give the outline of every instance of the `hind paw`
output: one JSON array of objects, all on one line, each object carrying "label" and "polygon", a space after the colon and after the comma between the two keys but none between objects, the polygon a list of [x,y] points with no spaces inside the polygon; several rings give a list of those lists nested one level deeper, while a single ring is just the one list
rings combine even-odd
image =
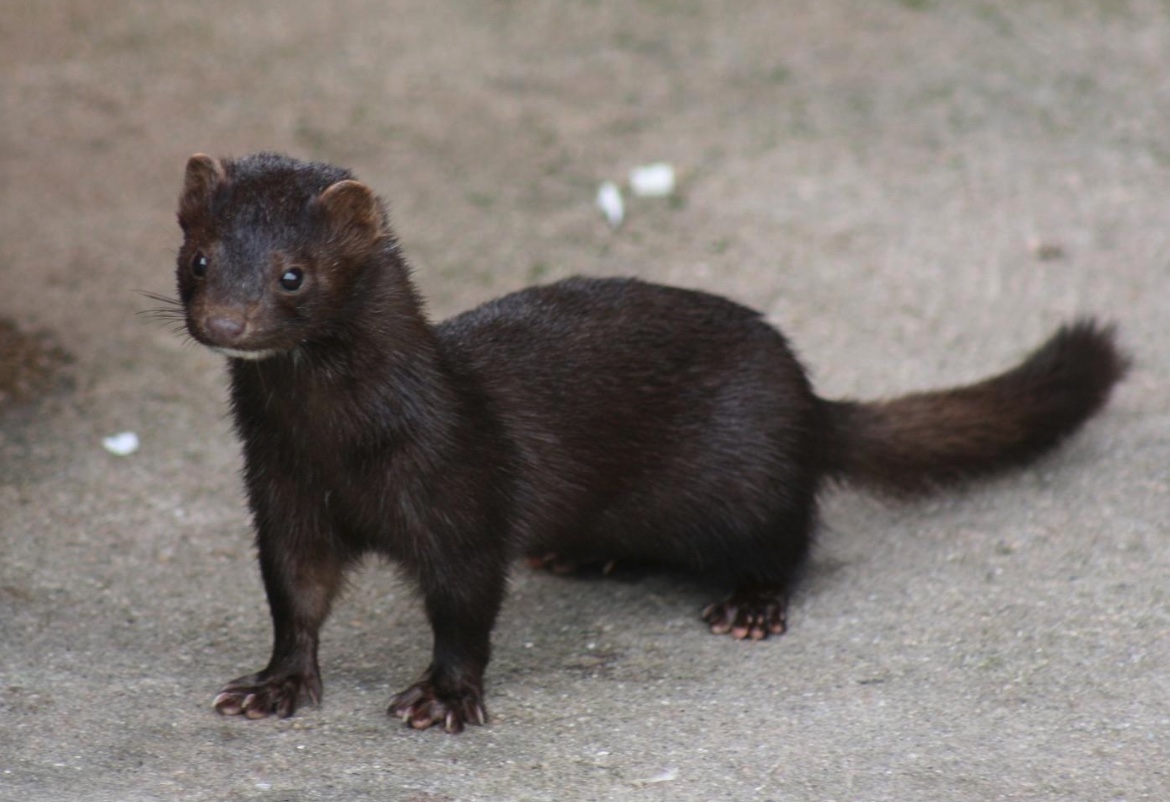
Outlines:
[{"label": "hind paw", "polygon": [[786,596],[778,591],[738,591],[727,599],[710,605],[703,610],[702,617],[714,634],[730,634],[738,640],[749,639],[758,640],[781,635],[787,630],[786,611]]},{"label": "hind paw", "polygon": [[527,556],[526,561],[528,566],[534,570],[546,570],[557,575],[564,575],[593,572],[599,572],[604,575],[608,575],[614,571],[617,564],[615,560],[591,560],[579,561],[567,559],[553,552]]}]

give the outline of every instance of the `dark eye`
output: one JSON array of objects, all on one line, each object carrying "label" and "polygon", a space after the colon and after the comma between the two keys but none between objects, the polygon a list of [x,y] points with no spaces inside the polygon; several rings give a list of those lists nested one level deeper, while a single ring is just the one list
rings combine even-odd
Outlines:
[{"label": "dark eye", "polygon": [[191,260],[190,269],[193,276],[197,278],[204,278],[207,274],[209,262],[206,256],[201,252],[197,252]]},{"label": "dark eye", "polygon": [[282,289],[289,292],[294,292],[300,289],[304,280],[304,272],[299,268],[289,268],[281,276],[279,282]]}]

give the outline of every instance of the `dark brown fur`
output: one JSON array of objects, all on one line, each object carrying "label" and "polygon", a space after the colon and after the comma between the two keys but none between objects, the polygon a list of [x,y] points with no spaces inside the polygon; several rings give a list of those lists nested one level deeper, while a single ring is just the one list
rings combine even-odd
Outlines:
[{"label": "dark brown fur", "polygon": [[507,295],[435,326],[427,322],[379,200],[345,170],[264,153],[232,162],[192,156],[178,210],[185,237],[178,259],[178,284],[185,325],[193,338],[230,356],[232,409],[245,456],[244,474],[276,636],[268,667],[230,682],[215,700],[220,713],[290,716],[302,700],[319,701],[318,634],[349,566],[368,551],[396,559],[420,589],[434,635],[434,659],[419,681],[395,698],[389,711],[419,728],[438,724],[451,732],[485,719],[481,684],[509,564],[520,554],[558,567],[617,559],[668,564],[723,578],[736,591],[703,613],[712,630],[755,639],[784,632],[786,595],[808,552],[819,487],[827,477],[855,480],[893,493],[906,493],[1027,462],[1045,452],[1099,409],[1126,367],[1109,330],[1087,321],[1065,328],[1014,370],[973,386],[872,404],[821,401],[782,336],[755,312],[717,296],[626,280],[572,279]]}]

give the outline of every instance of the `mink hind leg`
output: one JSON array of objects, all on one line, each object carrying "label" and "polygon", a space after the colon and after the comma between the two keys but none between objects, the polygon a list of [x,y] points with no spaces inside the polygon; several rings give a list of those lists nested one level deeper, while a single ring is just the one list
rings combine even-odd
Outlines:
[{"label": "mink hind leg", "polygon": [[759,640],[784,634],[787,629],[787,608],[791,589],[805,566],[810,546],[815,510],[810,503],[808,509],[793,510],[777,516],[769,526],[758,529],[752,536],[726,539],[726,573],[731,579],[733,590],[729,596],[706,606],[701,615],[713,634],[729,634],[737,640]]}]

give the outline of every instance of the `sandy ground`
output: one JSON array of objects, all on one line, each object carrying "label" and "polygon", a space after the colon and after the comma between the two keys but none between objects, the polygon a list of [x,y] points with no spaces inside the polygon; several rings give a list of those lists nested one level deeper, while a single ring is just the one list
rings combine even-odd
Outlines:
[{"label": "sandy ground", "polygon": [[[0,420],[0,800],[138,800],[931,800],[1164,800],[1170,798],[1170,400],[1166,286],[1170,276],[1170,5],[1153,0],[911,1],[420,0],[157,3],[144,0],[11,0],[0,11],[0,318],[51,337],[74,361],[38,402],[5,401]],[[343,163],[383,193],[436,318],[529,283],[572,274],[629,274],[723,293],[762,309],[793,338],[824,395],[879,395],[972,379],[1010,363],[1071,315],[1090,313],[1117,320],[1138,365],[1100,421],[1039,467],[927,503],[899,506],[840,491],[827,498],[820,546],[784,639],[748,645],[709,635],[696,617],[708,593],[674,576],[589,582],[516,571],[487,681],[492,724],[457,737],[408,730],[384,715],[385,702],[426,664],[430,637],[419,607],[389,566],[363,569],[324,633],[325,704],[286,721],[247,722],[215,716],[209,704],[220,683],[266,660],[270,628],[237,477],[239,454],[226,423],[222,361],[136,313],[152,305],[138,291],[172,293],[174,205],[185,160],[195,150],[233,156],[263,148]],[[612,232],[592,204],[599,183],[657,159],[674,163],[682,181],[671,200],[628,199],[626,225]],[[102,437],[132,429],[142,447],[128,458],[105,452]]]}]

